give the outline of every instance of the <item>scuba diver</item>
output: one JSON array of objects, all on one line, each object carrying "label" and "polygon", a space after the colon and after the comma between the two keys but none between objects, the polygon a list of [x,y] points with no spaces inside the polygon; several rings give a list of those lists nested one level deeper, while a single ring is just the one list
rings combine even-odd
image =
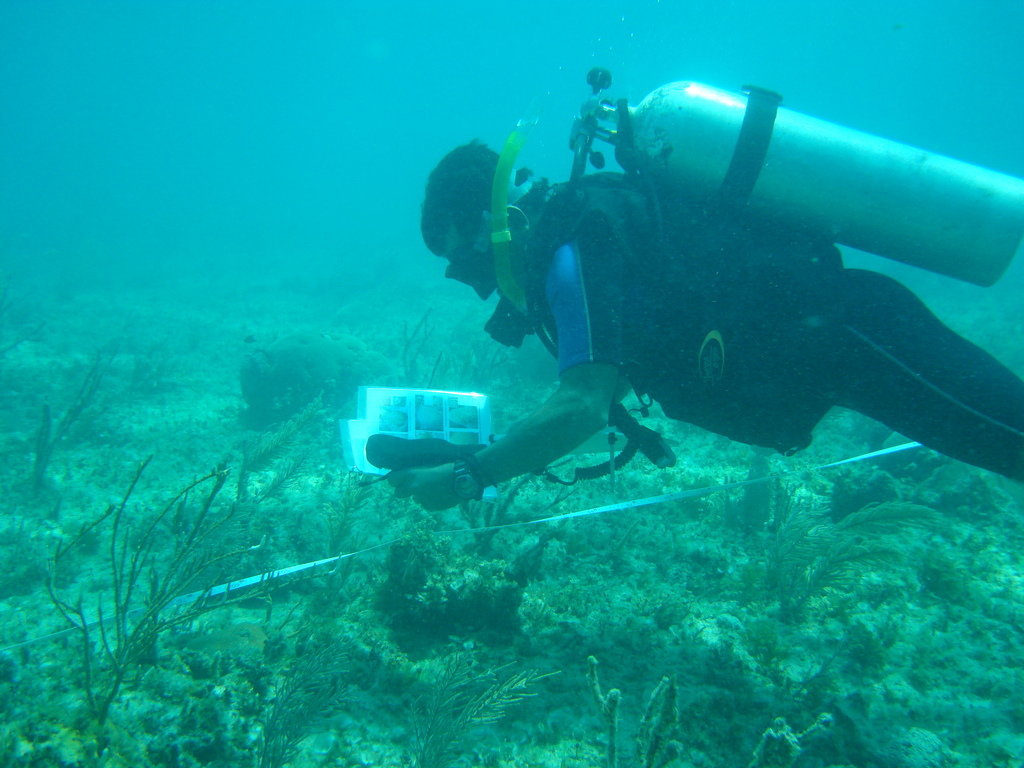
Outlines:
[{"label": "scuba diver", "polygon": [[605,427],[630,389],[645,403],[658,402],[666,415],[742,442],[791,454],[810,445],[813,428],[833,405],[853,409],[942,454],[1017,480],[1024,480],[1024,382],[989,354],[949,329],[906,287],[882,273],[844,267],[834,240],[817,229],[752,215],[725,199],[698,200],[640,172],[576,174],[564,184],[516,179],[523,194],[509,206],[505,197],[512,168],[503,155],[474,140],[449,152],[428,176],[420,228],[426,248],[447,261],[445,276],[471,286],[483,300],[498,291],[499,303],[486,329],[498,342],[518,346],[526,335],[536,332],[558,358],[558,389],[538,409],[489,446],[440,466],[396,470],[388,478],[397,493],[435,511],[481,496],[485,488],[525,473],[539,472]]}]

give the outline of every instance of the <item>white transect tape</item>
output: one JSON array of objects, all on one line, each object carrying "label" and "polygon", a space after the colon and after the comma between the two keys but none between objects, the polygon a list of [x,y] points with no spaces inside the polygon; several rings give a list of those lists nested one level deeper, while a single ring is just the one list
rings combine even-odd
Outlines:
[{"label": "white transect tape", "polygon": [[[480,532],[540,523],[546,523],[636,508],[674,501],[695,498],[771,480],[785,475],[770,474],[765,476],[738,481],[631,500],[574,512],[561,514],[537,519],[471,529],[458,529],[435,532],[441,534],[450,534],[466,532]],[[896,446],[817,466],[805,471],[816,471],[861,461],[914,448],[920,447],[921,443],[909,442]]]},{"label": "white transect tape", "polygon": [[345,559],[366,553],[375,549],[387,546],[396,540],[392,540],[356,551],[332,557],[291,566],[215,586],[207,590],[192,593],[178,597],[171,601],[167,606],[172,607],[202,599],[224,595],[242,590],[242,589],[309,569],[335,563]]},{"label": "white transect tape", "polygon": [[[768,475],[738,481],[631,500],[593,508],[536,519],[482,527],[435,531],[435,534],[451,534],[474,533],[560,521],[637,508],[674,501],[696,498],[720,492],[780,478],[790,473]],[[400,539],[395,538],[366,548],[336,556],[294,565],[245,578],[224,583],[205,590],[191,593],[177,597],[168,604],[170,608],[220,596],[226,596],[253,586],[304,571],[329,565],[391,545]],[[921,443],[909,442],[899,445],[820,465],[804,471],[816,471],[867,460],[919,447]],[[44,640],[58,638],[79,630],[77,626],[0,648],[1,653]],[[98,624],[97,620],[87,623],[89,628]]]},{"label": "white transect tape", "polygon": [[914,448],[921,447],[921,444],[917,442],[910,442],[875,451],[849,458],[817,466],[813,469],[818,470],[830,468],[895,453]]}]

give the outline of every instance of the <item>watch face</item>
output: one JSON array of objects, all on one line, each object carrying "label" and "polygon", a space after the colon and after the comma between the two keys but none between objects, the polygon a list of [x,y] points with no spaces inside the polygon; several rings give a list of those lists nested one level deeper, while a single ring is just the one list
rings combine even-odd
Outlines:
[{"label": "watch face", "polygon": [[463,462],[457,462],[455,465],[453,481],[453,491],[455,495],[463,499],[477,499],[481,497],[482,488],[480,484],[473,476]]},{"label": "watch face", "polygon": [[455,477],[454,486],[455,493],[461,497],[466,498],[470,498],[475,495],[477,489],[477,485],[471,476],[464,475],[456,478]]}]

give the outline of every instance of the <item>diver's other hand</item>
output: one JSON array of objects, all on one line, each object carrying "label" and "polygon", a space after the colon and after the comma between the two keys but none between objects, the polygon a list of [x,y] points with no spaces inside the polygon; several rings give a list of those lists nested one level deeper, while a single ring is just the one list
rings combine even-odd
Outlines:
[{"label": "diver's other hand", "polygon": [[436,467],[392,471],[386,479],[394,487],[396,498],[411,498],[426,510],[433,511],[440,511],[457,505],[461,500],[454,492],[453,486],[454,468],[452,463]]}]

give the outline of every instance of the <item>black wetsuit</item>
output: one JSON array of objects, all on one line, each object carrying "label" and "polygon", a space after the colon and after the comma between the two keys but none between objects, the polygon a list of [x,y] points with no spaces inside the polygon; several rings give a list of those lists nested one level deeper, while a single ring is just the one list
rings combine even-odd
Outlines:
[{"label": "black wetsuit", "polygon": [[599,174],[557,189],[534,217],[527,262],[527,291],[531,311],[556,339],[561,370],[583,362],[609,362],[621,367],[636,390],[657,400],[667,414],[740,441],[791,452],[808,446],[813,428],[833,404],[851,408],[949,456],[1020,479],[1024,465],[1024,383],[988,354],[948,329],[907,288],[879,273],[843,268],[838,250],[830,242],[678,206],[653,217],[649,196],[636,191],[618,174]]}]

